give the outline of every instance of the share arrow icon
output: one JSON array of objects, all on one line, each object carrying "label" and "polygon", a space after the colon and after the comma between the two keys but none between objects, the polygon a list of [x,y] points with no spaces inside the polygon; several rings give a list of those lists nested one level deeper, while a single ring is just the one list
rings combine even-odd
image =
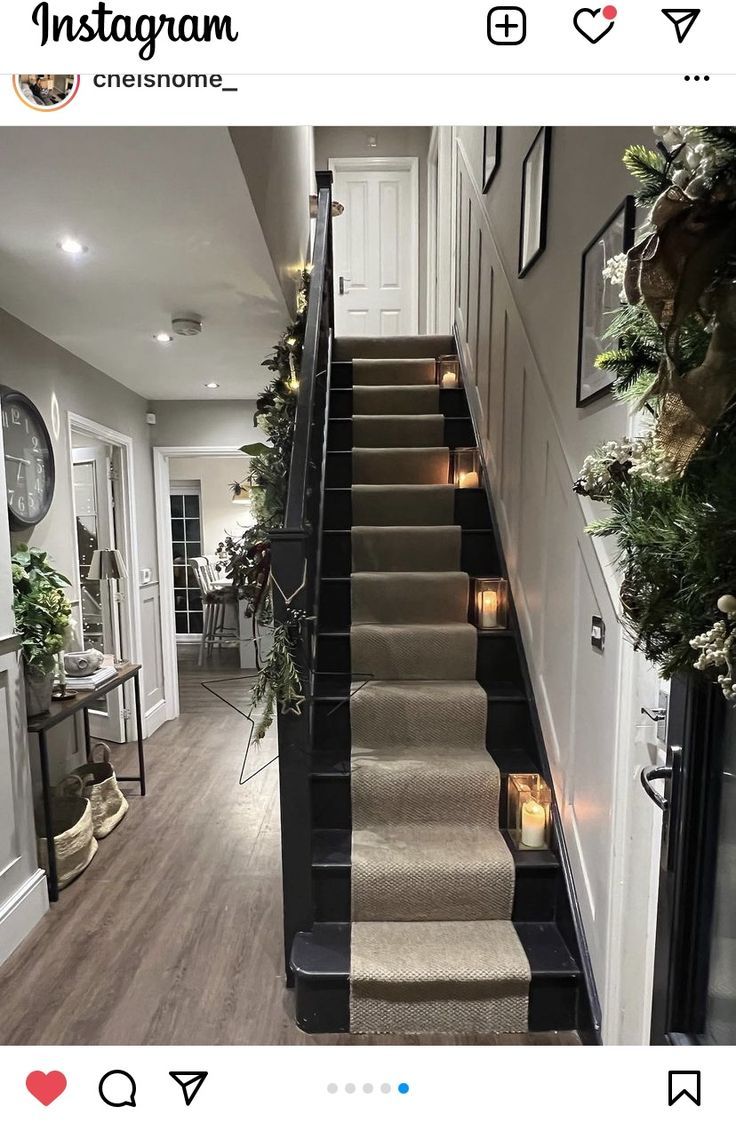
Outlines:
[{"label": "share arrow icon", "polygon": [[663,9],[662,12],[672,23],[675,29],[679,43],[683,43],[701,13],[702,9]]},{"label": "share arrow icon", "polygon": [[208,1075],[207,1071],[187,1072],[172,1072],[168,1073],[172,1078],[181,1088],[184,1098],[186,1106],[190,1106],[196,1096],[201,1088]]}]

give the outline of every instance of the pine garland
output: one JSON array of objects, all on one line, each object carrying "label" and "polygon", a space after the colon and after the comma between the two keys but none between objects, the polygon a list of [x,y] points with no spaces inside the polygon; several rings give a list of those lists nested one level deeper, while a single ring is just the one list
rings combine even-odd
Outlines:
[{"label": "pine garland", "polygon": [[[245,481],[232,486],[249,493],[254,521],[239,537],[228,536],[218,547],[226,565],[226,573],[233,582],[240,598],[246,600],[246,611],[264,625],[271,625],[273,620],[271,599],[269,589],[271,532],[282,527],[284,522],[307,310],[311,269],[304,269],[300,278],[296,315],[263,363],[274,375],[257,400],[254,422],[269,441],[244,445],[240,450],[251,458]],[[261,740],[272,723],[277,711],[299,713],[303,701],[301,675],[294,658],[304,624],[304,613],[289,611],[286,624],[274,626],[271,649],[257,673],[251,696],[252,708],[259,711],[254,733],[255,741]]]},{"label": "pine garland", "polygon": [[[736,407],[732,402],[682,475],[669,471],[665,451],[657,446],[655,430],[647,437],[606,444],[588,457],[575,490],[608,505],[609,515],[587,526],[590,535],[615,538],[622,577],[621,600],[625,623],[634,643],[667,676],[694,667],[718,680],[727,698],[734,698],[730,653],[736,631],[736,612],[726,613],[736,602]],[[656,153],[638,145],[627,150],[623,162],[639,182],[638,203],[651,204],[673,186],[693,200],[705,199],[709,193],[732,200],[736,212],[736,128],[671,129],[666,130]],[[658,375],[667,362],[662,331],[644,303],[623,306],[612,322],[607,336],[616,344],[597,359],[597,367],[615,374],[614,395],[645,409],[652,423],[659,417]],[[713,324],[698,310],[682,324],[677,339],[678,365],[682,378],[706,361]],[[724,284],[724,272],[714,274],[711,288]]]}]

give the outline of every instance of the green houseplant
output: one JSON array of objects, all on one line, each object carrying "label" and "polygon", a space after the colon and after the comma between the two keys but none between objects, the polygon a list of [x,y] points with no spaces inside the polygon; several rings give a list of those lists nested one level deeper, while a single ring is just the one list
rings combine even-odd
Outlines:
[{"label": "green houseplant", "polygon": [[47,552],[21,545],[11,559],[14,595],[14,613],[24,665],[28,717],[48,711],[50,704],[57,656],[63,649],[71,617],[71,605],[63,590],[71,583],[49,563]]}]

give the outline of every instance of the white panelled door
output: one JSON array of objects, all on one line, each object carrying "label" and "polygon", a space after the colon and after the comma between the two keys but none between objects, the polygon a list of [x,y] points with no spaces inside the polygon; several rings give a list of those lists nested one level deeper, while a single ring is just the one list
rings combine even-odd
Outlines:
[{"label": "white panelled door", "polygon": [[384,336],[416,334],[418,330],[418,241],[419,219],[418,194],[418,161],[415,157],[399,158],[334,158],[329,163],[334,176],[333,197],[345,206],[344,214],[334,220],[335,330],[337,336]]}]

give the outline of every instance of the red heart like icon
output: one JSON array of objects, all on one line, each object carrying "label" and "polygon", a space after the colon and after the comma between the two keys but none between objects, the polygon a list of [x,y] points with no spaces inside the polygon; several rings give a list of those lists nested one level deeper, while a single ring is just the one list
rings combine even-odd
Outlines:
[{"label": "red heart like icon", "polygon": [[38,1071],[32,1071],[26,1079],[26,1088],[43,1106],[48,1106],[58,1098],[65,1090],[67,1086],[67,1080],[63,1073],[56,1071],[45,1073]]}]

